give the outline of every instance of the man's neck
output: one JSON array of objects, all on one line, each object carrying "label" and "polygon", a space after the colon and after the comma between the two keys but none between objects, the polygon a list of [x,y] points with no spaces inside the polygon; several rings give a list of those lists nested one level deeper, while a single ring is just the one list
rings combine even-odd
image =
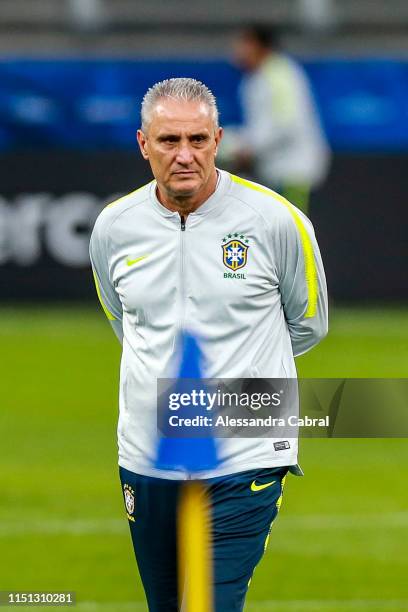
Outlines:
[{"label": "man's neck", "polygon": [[159,201],[164,207],[185,217],[199,208],[216,190],[218,182],[218,173],[215,168],[213,174],[200,192],[196,194],[188,196],[179,196],[171,194],[162,189],[157,184],[157,197]]}]

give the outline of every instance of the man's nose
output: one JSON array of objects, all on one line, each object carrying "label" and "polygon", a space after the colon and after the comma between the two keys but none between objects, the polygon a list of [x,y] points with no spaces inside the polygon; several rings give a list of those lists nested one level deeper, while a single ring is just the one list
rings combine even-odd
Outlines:
[{"label": "man's nose", "polygon": [[181,144],[178,149],[177,154],[176,160],[178,163],[185,164],[191,163],[193,160],[193,155],[191,147],[187,144]]}]

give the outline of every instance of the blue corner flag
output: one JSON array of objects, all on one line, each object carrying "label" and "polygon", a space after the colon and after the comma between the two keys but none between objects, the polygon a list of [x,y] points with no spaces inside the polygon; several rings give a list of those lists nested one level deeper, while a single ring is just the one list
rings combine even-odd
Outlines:
[{"label": "blue corner flag", "polygon": [[[199,427],[195,427],[195,437],[188,437],[188,429],[184,429],[182,438],[180,434],[180,427],[177,432],[178,436],[171,437],[171,427],[165,427],[170,436],[160,437],[156,464],[156,468],[164,470],[180,470],[192,473],[201,471],[205,471],[215,468],[218,464],[215,442],[210,429],[203,427],[201,433]],[[178,393],[185,393],[191,390],[191,384],[204,390],[204,383],[202,379],[201,360],[201,353],[196,338],[186,333],[181,336],[182,350],[182,357],[177,380],[173,390]],[[203,413],[192,407],[188,407],[190,417],[198,416]],[[165,413],[169,417],[172,413],[167,409]]]}]

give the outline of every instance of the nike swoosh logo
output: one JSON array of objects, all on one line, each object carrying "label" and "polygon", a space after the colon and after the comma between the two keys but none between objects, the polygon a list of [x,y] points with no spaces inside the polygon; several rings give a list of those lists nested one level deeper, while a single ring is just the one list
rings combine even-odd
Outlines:
[{"label": "nike swoosh logo", "polygon": [[143,256],[133,259],[131,259],[128,257],[126,262],[129,267],[148,257],[150,255],[143,255]]},{"label": "nike swoosh logo", "polygon": [[273,485],[276,481],[274,481],[264,484],[257,485],[255,479],[251,484],[251,491],[255,492],[263,490]]}]

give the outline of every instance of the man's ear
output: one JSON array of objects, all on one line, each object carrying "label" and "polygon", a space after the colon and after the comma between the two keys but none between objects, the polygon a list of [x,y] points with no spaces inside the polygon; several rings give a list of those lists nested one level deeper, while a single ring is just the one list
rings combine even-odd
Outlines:
[{"label": "man's ear", "polygon": [[147,142],[147,138],[144,133],[140,128],[138,131],[137,129],[137,139],[141,153],[144,159],[147,160],[149,157],[148,153],[146,149]]},{"label": "man's ear", "polygon": [[215,157],[217,154],[219,145],[221,140],[223,136],[223,128],[219,127],[221,128],[217,128],[215,135],[215,141],[216,145],[215,152]]}]

